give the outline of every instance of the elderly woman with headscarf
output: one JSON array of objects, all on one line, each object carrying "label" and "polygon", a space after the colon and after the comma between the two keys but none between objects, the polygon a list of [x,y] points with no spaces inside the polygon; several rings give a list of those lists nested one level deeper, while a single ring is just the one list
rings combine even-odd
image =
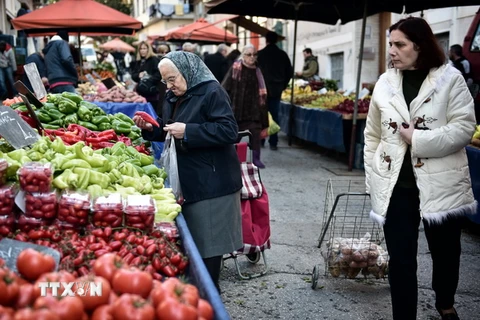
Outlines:
[{"label": "elderly woman with headscarf", "polygon": [[193,53],[178,51],[169,53],[159,62],[159,69],[168,89],[163,107],[163,118],[159,119],[160,127],[154,127],[136,115],[133,119],[142,130],[142,135],[145,140],[164,141],[167,131],[175,138],[180,182],[184,198],[182,211],[190,231],[215,285],[219,289],[218,282],[223,254],[232,252],[242,247],[241,211],[240,206],[240,191],[242,184],[239,160],[234,146],[238,136],[238,127],[233,114],[227,94],[200,58]]},{"label": "elderly woman with headscarf", "polygon": [[239,60],[235,61],[223,80],[222,85],[230,96],[235,117],[240,131],[249,130],[252,134],[252,142],[251,146],[253,154],[253,163],[260,168],[266,168],[260,159],[261,130],[268,127],[268,108],[266,102],[267,92],[263,75],[259,67],[257,67],[257,49],[252,45],[248,45],[243,48],[242,54]]}]

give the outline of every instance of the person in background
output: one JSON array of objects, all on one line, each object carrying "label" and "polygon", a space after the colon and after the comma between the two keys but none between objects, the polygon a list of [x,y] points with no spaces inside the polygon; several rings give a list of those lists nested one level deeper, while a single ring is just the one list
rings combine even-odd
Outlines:
[{"label": "person in background", "polygon": [[171,52],[171,49],[169,45],[167,44],[160,44],[157,48],[157,55],[161,58],[167,54],[167,53]]},{"label": "person in background", "polygon": [[459,320],[454,306],[456,289],[458,284],[461,247],[461,216],[476,213],[477,205],[472,192],[468,162],[465,150],[475,130],[475,121],[473,100],[460,72],[446,62],[444,53],[427,22],[420,18],[410,17],[398,21],[389,28],[389,53],[392,68],[382,75],[375,85],[366,122],[364,156],[366,180],[366,192],[370,194],[372,209],[369,216],[383,225],[389,257],[388,276],[390,285],[394,320],[417,320],[418,285],[417,280],[417,260],[419,225],[422,219],[429,250],[433,261],[432,276],[432,286],[435,293],[435,306],[443,320]]},{"label": "person in background", "polygon": [[238,129],[227,94],[200,58],[195,54],[183,51],[169,52],[159,63],[160,72],[169,90],[163,106],[163,119],[158,119],[161,127],[154,127],[137,116],[132,119],[142,131],[143,139],[163,142],[168,131],[175,140],[177,154],[179,177],[185,202],[182,206],[182,212],[197,248],[215,285],[220,293],[219,280],[223,255],[242,248],[242,236],[240,193],[242,183],[239,160],[234,146],[238,137]]},{"label": "person in background", "polygon": [[186,52],[196,53],[195,52],[196,48],[194,47],[196,47],[193,43],[187,42],[185,42],[182,46],[182,50]]},{"label": "person in background", "polygon": [[[258,52],[258,62],[264,76],[267,89],[267,100],[268,110],[272,116],[273,120],[277,123],[279,123],[278,115],[282,93],[286,88],[292,76],[293,71],[291,62],[287,54],[276,45],[278,38],[277,33],[271,31],[266,34],[266,40],[267,46]],[[269,145],[271,150],[277,150],[278,138],[278,134],[269,135]]]},{"label": "person in background", "polygon": [[80,65],[80,58],[79,51],[75,46],[74,44],[69,44],[70,51],[73,59],[74,60],[74,64],[79,65]]},{"label": "person in background", "polygon": [[156,85],[159,89],[155,92],[153,92],[147,96],[144,96],[146,100],[150,103],[158,115],[161,116],[161,106],[159,102],[159,96],[160,84],[161,76],[158,67],[159,59],[153,51],[152,47],[147,41],[142,41],[138,46],[137,57],[135,63],[132,68],[132,78],[135,82],[139,83],[143,77],[152,77],[152,83]]},{"label": "person in background", "polygon": [[311,80],[317,78],[319,74],[319,68],[318,59],[315,55],[314,57],[312,51],[310,48],[305,48],[303,51],[304,58],[304,62],[303,71],[295,73],[297,77],[301,78],[305,80]]},{"label": "person in background", "polygon": [[237,49],[233,49],[226,57],[227,63],[227,70],[229,70],[235,61],[241,56],[241,52]]},{"label": "person in background", "polygon": [[464,57],[463,52],[462,46],[458,44],[457,44],[450,46],[449,54],[449,58],[452,62],[453,66],[459,70],[462,74],[464,78],[467,83],[467,85],[469,85],[474,82],[473,81],[473,76],[472,74],[470,62]]},{"label": "person in background", "polygon": [[265,82],[260,68],[256,66],[257,54],[256,48],[250,44],[243,48],[242,55],[240,59],[234,62],[223,80],[222,85],[229,95],[232,102],[233,111],[239,127],[239,131],[248,130],[252,133],[252,143],[251,147],[253,156],[253,163],[260,168],[265,168],[265,165],[261,162],[260,155],[260,148],[261,140],[260,136],[262,129],[268,128],[268,112],[266,103],[267,93]]},{"label": "person in background", "polygon": [[[29,9],[28,3],[22,1],[20,5],[20,9],[17,12],[17,18],[22,16],[30,12],[30,7]],[[27,36],[24,30],[19,30],[17,34],[18,37],[21,38],[26,38]]]},{"label": "person in background", "polygon": [[[48,84],[47,71],[45,63],[43,51],[42,53],[41,51],[39,52],[34,53],[27,57],[25,64],[34,63],[35,63],[41,79],[46,89],[48,89]],[[26,73],[24,73],[22,80],[25,85],[29,90],[33,92],[34,91],[32,86]]]},{"label": "person in background", "polygon": [[8,91],[6,81],[8,81],[11,92],[14,97],[17,93],[17,92],[13,85],[14,85],[14,74],[17,70],[17,66],[14,53],[12,48],[7,49],[7,43],[4,41],[0,41],[0,98],[3,99],[8,95]]},{"label": "person in background", "polygon": [[52,37],[50,41],[42,51],[44,55],[45,65],[46,65],[48,82],[50,86],[50,93],[61,93],[65,91],[74,93],[78,80],[78,75],[68,43],[68,34],[65,30],[61,30],[56,35]]},{"label": "person in background", "polygon": [[217,49],[216,53],[207,55],[204,60],[206,65],[214,75],[218,82],[222,82],[228,70],[228,66],[226,56],[228,53],[228,46],[225,44],[220,44]]},{"label": "person in background", "polygon": [[115,74],[117,71],[117,67],[115,63],[115,59],[113,55],[109,52],[107,51],[103,51],[102,56],[103,54],[103,61],[101,62],[111,65],[114,70]]}]

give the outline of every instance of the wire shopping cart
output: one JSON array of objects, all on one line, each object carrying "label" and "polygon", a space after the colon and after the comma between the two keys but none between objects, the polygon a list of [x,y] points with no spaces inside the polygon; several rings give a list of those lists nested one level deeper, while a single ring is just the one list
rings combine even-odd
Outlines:
[{"label": "wire shopping cart", "polygon": [[[381,245],[384,240],[383,230],[380,225],[370,219],[369,214],[371,210],[370,197],[365,191],[365,180],[338,180],[334,181],[330,179],[327,183],[325,202],[318,245],[325,261],[325,277],[329,274],[334,277],[344,276],[345,278],[354,279],[361,273],[365,277],[371,275],[378,279],[383,277],[387,274],[388,254]],[[315,265],[312,274],[312,289],[316,289],[320,275],[320,265]]]},{"label": "wire shopping cart", "polygon": [[[268,195],[264,186],[261,182],[261,194],[257,197],[244,199],[243,197],[241,201],[242,221],[243,247],[230,254],[224,256],[222,262],[233,257],[237,272],[241,279],[247,280],[261,276],[268,272],[268,265],[264,249],[270,249],[270,233],[269,204]],[[248,131],[240,131],[238,141],[236,148],[239,159],[242,164],[251,164],[251,133]],[[248,262],[255,264],[259,262],[261,257],[263,257],[264,267],[260,272],[248,274],[242,273],[237,257],[244,254]],[[243,175],[244,184],[251,184],[251,181],[245,181],[249,178]],[[244,136],[249,138],[248,143],[240,141]],[[250,149],[250,161],[247,161],[247,157],[248,149]]]}]

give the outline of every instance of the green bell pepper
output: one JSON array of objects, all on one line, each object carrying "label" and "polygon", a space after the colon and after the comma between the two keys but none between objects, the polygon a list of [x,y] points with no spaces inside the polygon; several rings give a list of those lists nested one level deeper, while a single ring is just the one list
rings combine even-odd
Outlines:
[{"label": "green bell pepper", "polygon": [[154,160],[153,156],[149,156],[145,154],[141,153],[139,153],[140,157],[140,161],[142,165],[142,166],[146,166],[151,165],[154,163]]},{"label": "green bell pepper", "polygon": [[59,119],[49,122],[50,126],[51,125],[59,126],[60,127],[64,125],[64,120],[62,119]]},{"label": "green bell pepper", "polygon": [[78,124],[88,129],[93,131],[97,131],[99,130],[98,127],[90,122],[82,121],[78,121]]},{"label": "green bell pepper", "polygon": [[59,99],[58,107],[59,111],[65,114],[70,114],[75,113],[79,110],[78,109],[77,103],[65,97],[61,96]]},{"label": "green bell pepper", "polygon": [[77,189],[82,190],[86,190],[89,185],[91,171],[90,169],[82,168],[75,168],[74,167],[73,172],[78,175],[78,178]]},{"label": "green bell pepper", "polygon": [[58,102],[60,96],[61,98],[61,94],[47,94],[47,103],[50,103],[57,104]]},{"label": "green bell pepper", "polygon": [[104,131],[108,130],[112,128],[110,123],[102,123],[98,124],[98,127],[99,131]]},{"label": "green bell pepper", "polygon": [[49,114],[45,111],[41,111],[41,110],[36,112],[37,117],[41,123],[48,123],[54,120],[48,115]]},{"label": "green bell pepper", "polygon": [[92,110],[92,112],[93,116],[97,116],[106,115],[105,111],[99,107],[96,107],[96,108]]},{"label": "green bell pepper", "polygon": [[141,137],[141,132],[140,134],[135,131],[134,132],[132,127],[132,131],[128,134],[128,139],[129,137],[132,141],[136,140]]},{"label": "green bell pepper", "polygon": [[110,177],[106,174],[100,172],[94,171],[90,171],[89,182],[89,184],[96,184],[100,186],[104,189],[106,189],[110,183]]},{"label": "green bell pepper", "polygon": [[65,117],[65,114],[61,112],[55,107],[51,107],[51,108],[46,109],[46,111],[48,115],[52,120],[56,120],[61,119]]},{"label": "green bell pepper", "polygon": [[65,170],[79,167],[80,168],[91,168],[91,166],[87,161],[80,159],[73,159],[63,163],[63,164],[61,169]]},{"label": "green bell pepper", "polygon": [[68,169],[61,174],[54,179],[53,178],[52,184],[58,189],[67,189],[68,187],[69,186],[67,181],[66,181],[68,176],[72,174],[72,170]]},{"label": "green bell pepper", "polygon": [[132,126],[135,125],[134,121],[129,117],[123,113],[119,112],[119,113],[114,114],[114,118],[115,117],[120,120],[124,122],[128,123]]},{"label": "green bell pepper", "polygon": [[42,125],[44,129],[55,130],[59,129],[61,127],[58,125],[46,124],[42,124]]},{"label": "green bell pepper", "polygon": [[67,126],[70,124],[75,124],[79,122],[77,114],[73,113],[68,115],[64,118],[64,125]]},{"label": "green bell pepper", "polygon": [[92,119],[92,113],[87,107],[80,105],[77,112],[78,117],[80,120],[90,122]]},{"label": "green bell pepper", "polygon": [[108,117],[109,116],[105,116],[101,115],[102,116],[96,116],[91,119],[91,122],[96,125],[98,125],[102,123],[109,123],[110,125],[110,121]]},{"label": "green bell pepper", "polygon": [[[85,143],[82,141],[76,143],[74,147],[74,151],[77,157],[78,158],[84,160],[89,163],[92,167],[96,168],[100,167],[104,167],[106,162],[108,162],[108,161],[104,156],[97,154],[92,153],[92,155],[87,155],[83,150],[84,145],[85,147]],[[89,147],[88,149],[92,150]]]},{"label": "green bell pepper", "polygon": [[77,104],[78,104],[83,101],[83,98],[79,95],[74,93],[68,92],[64,92],[61,94],[63,98],[64,97],[69,99]]},{"label": "green bell pepper", "polygon": [[117,121],[119,122],[112,123],[112,127],[117,134],[123,134],[128,135],[131,131],[131,125],[127,123],[121,121]]}]

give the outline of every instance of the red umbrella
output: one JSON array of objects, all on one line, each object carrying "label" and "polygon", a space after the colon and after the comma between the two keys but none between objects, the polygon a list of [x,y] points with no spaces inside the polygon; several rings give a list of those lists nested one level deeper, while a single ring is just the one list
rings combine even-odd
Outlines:
[{"label": "red umbrella", "polygon": [[18,18],[13,19],[12,23],[15,29],[20,30],[24,30],[29,36],[48,35],[54,34],[60,29],[64,29],[70,33],[80,33],[88,35],[95,35],[118,34],[133,35],[135,31],[142,28],[142,23],[132,17],[92,0],[62,0],[55,3],[33,11]]},{"label": "red umbrella", "polygon": [[191,41],[203,43],[238,43],[238,37],[226,30],[219,28],[202,18],[201,18],[193,23],[183,26],[170,29],[158,35],[149,36],[150,39],[155,39],[167,41]]},{"label": "red umbrella", "polygon": [[101,45],[100,46],[102,49],[114,51],[127,52],[134,52],[135,48],[123,41],[119,38],[118,37]]}]

